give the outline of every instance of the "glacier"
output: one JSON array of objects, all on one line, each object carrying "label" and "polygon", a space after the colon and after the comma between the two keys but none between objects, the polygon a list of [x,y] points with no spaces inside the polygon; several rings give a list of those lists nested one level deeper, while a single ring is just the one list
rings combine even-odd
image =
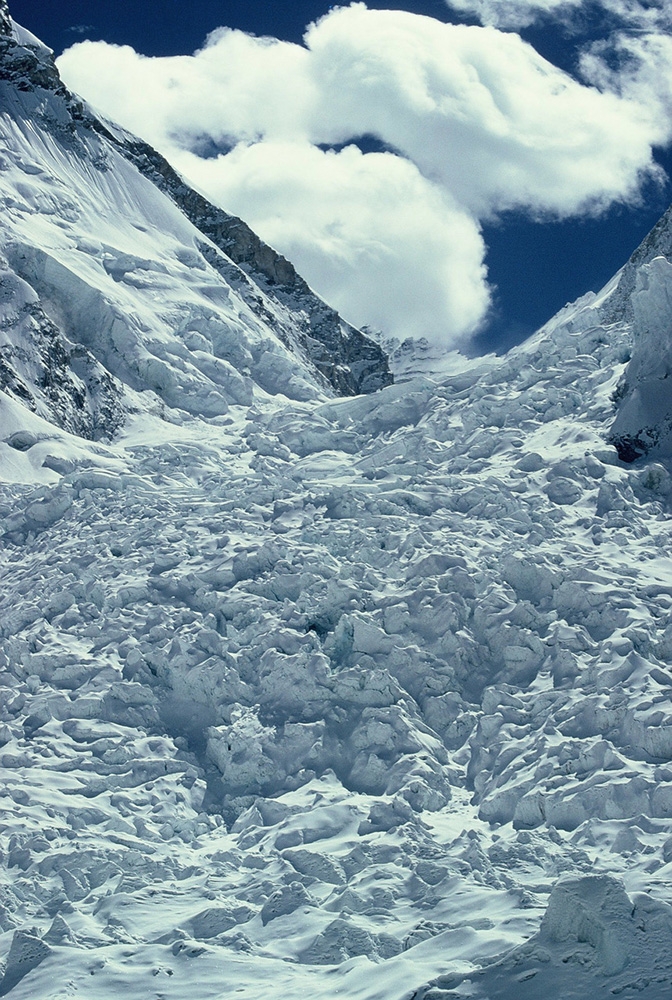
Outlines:
[{"label": "glacier", "polygon": [[672,311],[669,213],[608,286],[567,306],[529,340],[502,357],[444,354],[418,342],[380,346],[343,323],[271,248],[188,188],[162,159],[64,90],[45,46],[12,20],[0,0],[0,943],[0,995],[25,1000],[135,996],[156,1000],[291,997],[408,1000],[623,997],[668,1000],[672,986],[672,483],[670,472]]}]

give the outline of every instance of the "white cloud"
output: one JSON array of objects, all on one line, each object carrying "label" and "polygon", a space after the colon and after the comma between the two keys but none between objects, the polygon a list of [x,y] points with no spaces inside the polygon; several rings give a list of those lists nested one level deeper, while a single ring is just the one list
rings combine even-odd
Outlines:
[{"label": "white cloud", "polygon": [[476,328],[489,304],[483,264],[484,244],[472,217],[459,208],[441,187],[428,182],[413,163],[388,153],[363,154],[352,145],[338,152],[325,152],[308,143],[270,140],[249,146],[242,144],[226,156],[206,161],[188,153],[175,156],[176,167],[233,213],[241,216],[272,245],[280,247],[329,302],[336,303],[344,317],[356,325],[368,324],[401,337],[423,335],[439,341]]},{"label": "white cloud", "polygon": [[372,132],[402,151],[479,219],[506,208],[521,207],[564,215],[585,207],[587,203],[605,204],[636,187],[639,169],[649,161],[651,122],[642,120],[640,105],[580,84],[547,62],[516,35],[485,28],[448,25],[405,12],[378,12],[356,5],[324,19],[305,36],[312,55],[313,76],[323,97],[311,137],[317,141],[338,141],[358,133]]},{"label": "white cloud", "polygon": [[[666,33],[634,33],[618,32],[610,39],[592,44],[583,54],[581,60],[581,70],[584,78],[600,88],[618,95],[641,107],[650,125],[653,143],[665,144],[669,141],[672,118],[672,37]],[[655,136],[656,125],[659,132]]]},{"label": "white cloud", "polygon": [[[310,283],[352,321],[381,327],[397,336],[426,336],[449,343],[475,330],[487,311],[489,298],[479,223],[510,207],[559,216],[601,209],[616,199],[634,198],[644,175],[653,171],[651,147],[670,135],[670,114],[661,114],[660,86],[648,95],[637,71],[620,90],[596,52],[584,68],[597,85],[583,85],[545,61],[516,35],[489,28],[454,26],[402,11],[370,11],[361,3],[333,11],[307,30],[304,46],[252,37],[231,29],[218,29],[195,56],[149,60],[130,49],[86,41],[65,52],[58,64],[66,82],[111,117],[148,139],[203,191],[226,208],[244,218],[269,242],[293,260]],[[351,146],[336,152],[318,147],[339,146],[368,133],[397,152],[363,154]],[[207,148],[219,156],[195,155]]]},{"label": "white cloud", "polygon": [[[569,20],[588,6],[585,0],[446,0],[447,7],[477,16],[483,24],[503,28],[522,29],[535,22],[540,16],[549,15],[565,21]],[[649,30],[664,30],[672,24],[672,13],[668,0],[594,0],[594,5],[620,20],[622,24]]]}]

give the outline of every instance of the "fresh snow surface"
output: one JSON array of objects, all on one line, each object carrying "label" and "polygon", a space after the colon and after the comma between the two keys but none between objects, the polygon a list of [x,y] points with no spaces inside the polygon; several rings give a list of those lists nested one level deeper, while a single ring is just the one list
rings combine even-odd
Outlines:
[{"label": "fresh snow surface", "polygon": [[[613,319],[617,282],[565,309],[531,340],[502,358],[437,357],[422,343],[394,347],[398,383],[369,396],[330,399],[299,355],[274,336],[271,300],[253,309],[244,276],[210,268],[197,230],[128,163],[93,136],[85,143],[42,123],[49,94],[25,91],[3,125],[0,178],[3,218],[0,345],[35,396],[29,409],[14,381],[0,401],[0,994],[15,1000],[216,1000],[299,1000],[595,1000],[669,1000],[672,990],[672,480],[663,456],[625,465],[609,441],[618,399],[663,371],[672,319],[665,258],[643,263],[631,317]],[[60,332],[89,375],[50,369],[48,346]],[[86,382],[86,413],[71,404]],[[644,326],[656,322],[652,348]]]}]

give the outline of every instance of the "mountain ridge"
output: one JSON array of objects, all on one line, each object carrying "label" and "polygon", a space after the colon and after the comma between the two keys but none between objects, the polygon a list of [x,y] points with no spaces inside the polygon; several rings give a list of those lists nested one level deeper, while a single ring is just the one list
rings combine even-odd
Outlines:
[{"label": "mountain ridge", "polygon": [[[203,234],[195,247],[202,262],[219,274],[222,291],[232,281],[249,309],[285,349],[301,358],[299,369],[309,371],[319,391],[347,393],[372,391],[393,381],[382,350],[342,320],[336,312],[316,297],[290,263],[266,245],[241,221],[210,205],[204,198],[189,188],[160,155],[143,142],[104,124],[62,86],[51,52],[26,33],[13,26],[4,4],[0,79],[7,90],[6,107],[15,115],[18,130],[29,136],[31,116],[38,116],[44,134],[51,137],[43,147],[43,163],[38,167],[27,164],[24,169],[58,177],[57,184],[63,192],[69,183],[63,158],[75,152],[83,171],[91,164],[101,179],[95,198],[107,198],[101,176],[112,168],[109,151],[116,150],[133,169],[141,170]],[[48,322],[58,328],[60,315],[68,312],[69,293],[59,292],[53,281],[42,289],[51,315]],[[26,264],[21,249],[21,238],[13,237],[6,249],[16,268]],[[74,189],[68,205],[64,196],[60,210],[75,224],[77,196]],[[10,377],[5,370],[3,385],[17,385],[25,401],[27,388],[18,370]],[[45,375],[39,376],[61,384],[62,395],[76,374],[65,377],[63,372]],[[24,195],[9,194],[6,201],[11,217],[16,215]],[[61,370],[71,350],[63,340],[57,353]],[[268,373],[261,380],[274,391],[280,390]],[[37,276],[28,270],[17,275],[30,283]],[[51,328],[42,338],[51,343],[59,331]],[[36,199],[46,202],[51,195],[34,190]],[[33,92],[51,95],[44,101],[32,99]],[[82,176],[77,182],[85,191],[90,179]],[[92,434],[91,424],[79,423],[86,433]],[[118,418],[110,423],[110,434],[119,426]],[[151,210],[164,217],[166,213],[157,205]],[[19,173],[18,190],[26,190]],[[117,295],[117,310],[126,308]],[[135,184],[127,171],[125,184]],[[54,281],[56,272],[54,264],[49,264]],[[44,267],[37,267],[44,281]],[[5,351],[4,367],[10,363]],[[79,383],[74,398],[83,388]],[[9,353],[16,357],[16,345]],[[50,352],[43,347],[43,359]],[[180,227],[176,220],[167,224]]]}]

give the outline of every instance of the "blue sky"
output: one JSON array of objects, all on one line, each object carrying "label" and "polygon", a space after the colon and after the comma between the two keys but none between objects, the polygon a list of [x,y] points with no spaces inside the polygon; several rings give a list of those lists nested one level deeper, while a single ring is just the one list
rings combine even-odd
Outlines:
[{"label": "blue sky", "polygon": [[[223,108],[221,123],[206,117],[198,134],[188,135],[176,109],[165,108],[165,133],[152,132],[150,100],[124,106],[122,94],[107,103],[121,69],[110,46],[129,46],[140,56],[190,56],[216,28],[226,27],[295,44],[276,49],[277,73],[292,77],[307,25],[330,11],[326,3],[229,2],[165,0],[51,3],[10,0],[11,15],[60,53],[83,40],[108,43],[98,48],[77,46],[61,65],[67,82],[105,112],[147,136],[202,188],[249,222],[297,263],[310,282],[354,322],[378,326],[400,336],[428,334],[451,345],[469,335],[477,349],[500,348],[525,337],[568,301],[603,284],[625,260],[668,205],[672,195],[670,179],[652,176],[647,149],[667,171],[672,165],[669,146],[672,127],[661,124],[671,105],[665,88],[650,98],[651,80],[660,81],[668,53],[653,43],[666,31],[664,4],[631,0],[474,0],[368,3],[369,11],[401,10],[442,23],[474,25],[475,60],[481,80],[519,60],[522,86],[528,86],[532,104],[539,67],[529,63],[528,50],[510,45],[512,32],[576,82],[576,117],[558,121],[571,150],[574,136],[592,128],[595,136],[585,135],[579,174],[595,177],[594,189],[571,175],[571,153],[557,169],[558,198],[552,196],[551,161],[563,157],[561,145],[549,149],[548,163],[526,156],[536,132],[526,134],[508,168],[519,178],[506,197],[493,194],[492,179],[470,184],[498,136],[465,131],[465,178],[457,167],[444,172],[437,138],[432,156],[423,156],[422,128],[432,146],[437,119],[424,118],[416,127],[409,116],[410,96],[388,110],[383,96],[374,94],[375,115],[359,114],[355,106],[325,108],[323,136],[312,125],[307,145],[284,122],[280,135],[251,112],[249,124]],[[422,19],[386,22],[381,15],[353,15],[330,19],[312,41],[313,62],[320,51],[363,61],[376,62],[376,45],[365,46],[360,35],[381,30],[381,38],[409,36],[423,59],[428,44],[453,46],[453,38]],[[161,59],[141,63],[126,61],[128,72],[170,72],[173,89],[188,94],[201,79],[205,103],[212,97],[201,61],[196,72]],[[623,79],[629,88],[620,141],[618,122],[605,126],[589,91],[602,91],[605,122],[615,113],[611,93],[623,94]],[[619,140],[625,148],[643,147],[615,181],[610,175],[610,159],[620,155]],[[638,63],[622,41],[645,34],[653,41]],[[579,58],[587,53],[602,60],[589,81],[579,73]],[[631,104],[638,100],[652,121],[647,135],[638,130]],[[229,35],[213,46],[212,55],[231,59],[235,40]],[[300,158],[275,176],[268,164],[291,156],[294,147]],[[500,108],[512,99],[494,80],[489,89]],[[269,52],[256,46],[247,53],[263,71]],[[385,125],[392,113],[405,115],[405,130]],[[329,197],[346,205],[345,214],[329,216]],[[520,108],[506,126],[513,132],[527,114]],[[403,243],[409,231],[407,254],[417,270],[403,267]],[[300,80],[280,109],[300,100]],[[391,57],[389,78],[396,87],[401,71]],[[341,151],[354,140],[366,156]],[[265,179],[252,191],[249,182],[251,171]],[[394,193],[408,214],[396,219]],[[472,55],[461,53],[460,70],[469,69]],[[362,245],[350,260],[346,243]],[[211,87],[225,86],[217,69]],[[227,169],[225,180],[214,171],[218,163]],[[361,189],[364,208],[350,192]],[[447,133],[446,156],[455,155]],[[549,179],[536,184],[548,167]],[[458,115],[473,113],[465,104]]]}]

